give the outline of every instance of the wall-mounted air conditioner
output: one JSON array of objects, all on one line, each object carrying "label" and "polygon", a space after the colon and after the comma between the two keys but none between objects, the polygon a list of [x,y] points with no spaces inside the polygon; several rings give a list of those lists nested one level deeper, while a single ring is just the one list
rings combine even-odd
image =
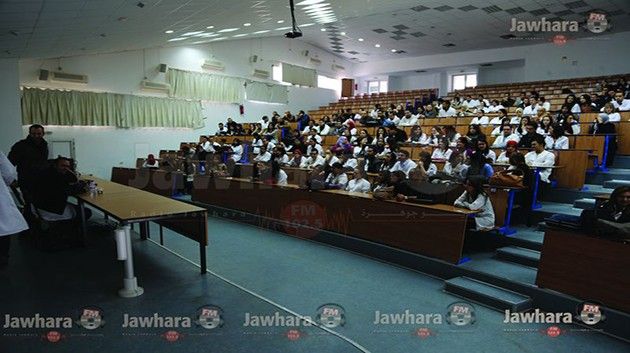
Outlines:
[{"label": "wall-mounted air conditioner", "polygon": [[269,79],[270,75],[270,72],[266,70],[254,69],[252,73],[252,76],[265,79]]},{"label": "wall-mounted air conditioner", "polygon": [[346,70],[345,67],[335,64],[332,65],[332,70],[337,71],[344,71]]},{"label": "wall-mounted air conditioner", "polygon": [[315,65],[319,65],[323,62],[322,61],[316,58],[309,58],[309,64]]},{"label": "wall-mounted air conditioner", "polygon": [[155,82],[147,80],[143,80],[142,82],[141,80],[141,86],[143,89],[150,90],[163,91],[168,92],[170,89],[170,84],[166,83]]},{"label": "wall-mounted air conditioner", "polygon": [[213,60],[205,60],[203,64],[202,63],[202,68],[206,70],[222,71],[225,69],[225,65],[221,62]]},{"label": "wall-mounted air conditioner", "polygon": [[39,79],[42,80],[57,81],[77,83],[88,83],[88,76],[86,75],[75,74],[62,72],[44,70],[40,70]]}]

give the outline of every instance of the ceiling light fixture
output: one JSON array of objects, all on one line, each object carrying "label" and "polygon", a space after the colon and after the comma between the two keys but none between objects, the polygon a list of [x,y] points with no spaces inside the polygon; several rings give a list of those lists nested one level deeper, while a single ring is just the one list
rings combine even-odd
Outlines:
[{"label": "ceiling light fixture", "polygon": [[307,6],[303,7],[304,10],[309,10],[321,8],[329,7],[332,5],[328,3],[323,3],[325,4],[314,4]]},{"label": "ceiling light fixture", "polygon": [[213,29],[215,27],[211,25],[212,26],[208,26],[205,28],[209,29]]},{"label": "ceiling light fixture", "polygon": [[346,34],[346,32],[340,32],[341,35],[345,36]]},{"label": "ceiling light fixture", "polygon": [[180,41],[188,39],[189,38],[179,37],[178,38],[174,38],[167,40],[170,42]]},{"label": "ceiling light fixture", "polygon": [[280,24],[284,23],[284,20],[278,20],[277,23]]},{"label": "ceiling light fixture", "polygon": [[324,28],[319,29],[323,32],[326,32],[326,29]]},{"label": "ceiling light fixture", "polygon": [[295,4],[299,6],[304,6],[316,4],[326,1],[327,0],[305,0]]},{"label": "ceiling light fixture", "polygon": [[232,36],[236,38],[246,36],[249,34],[245,33],[243,34],[239,34]]},{"label": "ceiling light fixture", "polygon": [[362,38],[358,38],[358,41],[362,42],[365,40]]},{"label": "ceiling light fixture", "polygon": [[381,45],[379,44],[375,44],[376,49],[377,48],[380,48]]},{"label": "ceiling light fixture", "polygon": [[168,34],[174,33],[174,31],[172,30],[166,30],[165,33]]},{"label": "ceiling light fixture", "polygon": [[248,27],[251,26],[251,23],[244,23],[243,25],[244,27]]},{"label": "ceiling light fixture", "polygon": [[239,28],[227,28],[225,29],[219,30],[218,33],[224,33],[231,32],[239,30]]},{"label": "ceiling light fixture", "polygon": [[391,52],[395,53],[397,50],[395,49],[391,49]]},{"label": "ceiling light fixture", "polygon": [[271,31],[269,30],[263,30],[259,31],[253,32],[253,34],[261,34],[266,33]]},{"label": "ceiling light fixture", "polygon": [[188,32],[181,35],[182,36],[193,36],[198,34],[205,33],[202,31],[196,31],[192,32]]}]

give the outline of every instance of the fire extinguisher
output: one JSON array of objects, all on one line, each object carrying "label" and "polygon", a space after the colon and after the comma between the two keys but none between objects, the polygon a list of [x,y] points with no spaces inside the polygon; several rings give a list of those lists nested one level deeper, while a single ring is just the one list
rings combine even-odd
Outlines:
[{"label": "fire extinguisher", "polygon": [[244,105],[240,104],[242,105],[239,105],[239,109],[240,115],[243,115],[244,113]]}]

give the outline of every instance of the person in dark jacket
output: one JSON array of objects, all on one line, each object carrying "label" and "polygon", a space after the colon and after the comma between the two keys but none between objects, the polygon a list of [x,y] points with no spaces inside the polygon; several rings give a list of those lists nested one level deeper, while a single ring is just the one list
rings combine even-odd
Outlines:
[{"label": "person in dark jacket", "polygon": [[85,182],[81,182],[73,171],[71,159],[61,156],[54,160],[52,165],[37,175],[33,180],[34,182],[32,186],[33,196],[33,204],[42,218],[49,221],[67,220],[76,219],[79,214],[76,206],[68,203],[68,197],[77,195],[86,191]]},{"label": "person in dark jacket", "polygon": [[605,162],[607,167],[613,164],[617,149],[617,139],[615,135],[616,133],[616,127],[614,123],[610,122],[608,114],[604,113],[600,113],[593,124],[589,129],[589,134],[613,134],[607,137],[608,139],[608,149]]},{"label": "person in dark jacket", "polygon": [[16,167],[18,175],[18,183],[23,192],[31,186],[33,177],[47,166],[48,154],[48,145],[44,138],[44,127],[40,125],[36,124],[29,127],[29,135],[24,139],[19,141],[13,145],[9,153],[8,158]]}]

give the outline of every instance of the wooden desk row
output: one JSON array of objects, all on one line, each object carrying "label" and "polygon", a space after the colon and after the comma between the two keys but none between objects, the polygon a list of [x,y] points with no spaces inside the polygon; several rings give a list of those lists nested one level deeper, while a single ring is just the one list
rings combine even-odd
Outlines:
[{"label": "wooden desk row", "polygon": [[421,205],[403,202],[373,200],[369,194],[349,194],[345,192],[331,190],[314,192],[298,189],[294,186],[285,187],[268,185],[239,178],[212,178],[205,176],[197,176],[194,182],[193,201],[241,211],[270,219],[281,221],[285,232],[301,237],[316,237],[318,228],[391,246],[416,253],[440,259],[455,264],[461,260],[467,216],[475,212],[446,205]]},{"label": "wooden desk row", "polygon": [[113,167],[112,170],[111,180],[116,183],[129,186],[167,197],[175,195],[177,191],[184,188],[184,175],[180,172],[170,172],[158,169],[150,168],[135,168]]}]

